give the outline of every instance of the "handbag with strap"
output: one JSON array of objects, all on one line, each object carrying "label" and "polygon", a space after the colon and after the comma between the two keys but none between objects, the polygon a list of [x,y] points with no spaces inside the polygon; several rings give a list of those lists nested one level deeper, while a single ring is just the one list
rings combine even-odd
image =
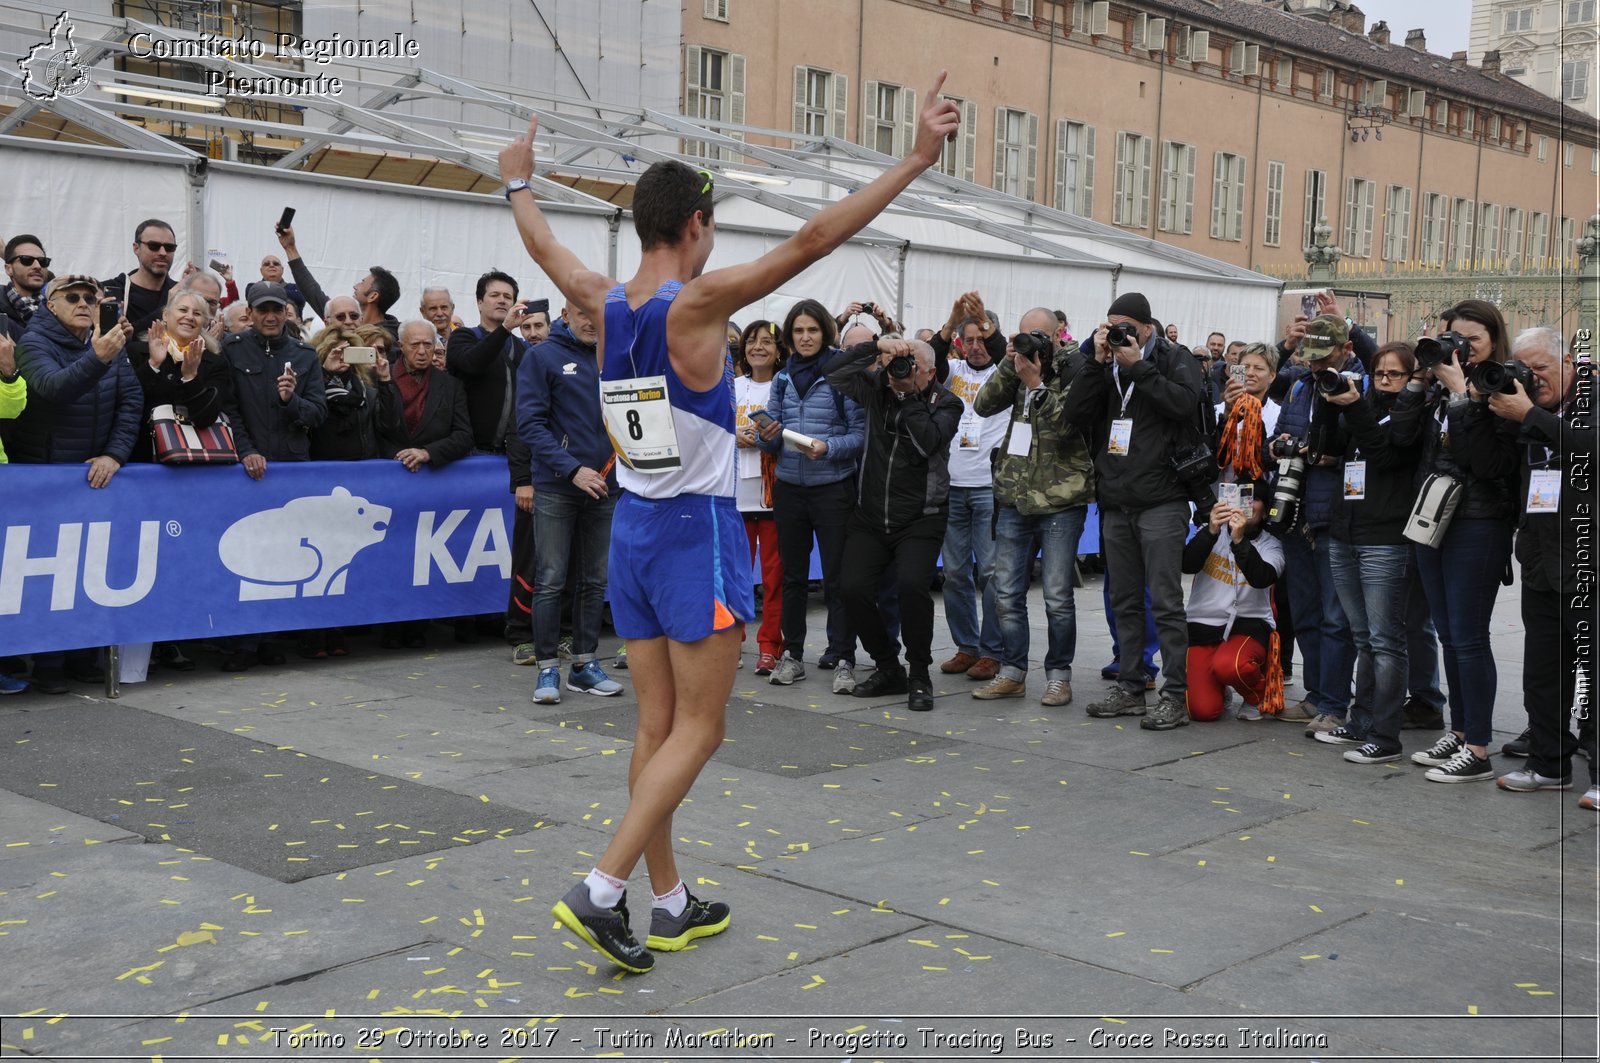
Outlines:
[{"label": "handbag with strap", "polygon": [[1415,543],[1432,548],[1440,546],[1464,492],[1464,484],[1445,473],[1432,473],[1424,480],[1403,533],[1404,537]]},{"label": "handbag with strap", "polygon": [[162,464],[237,464],[238,458],[233,433],[225,415],[219,415],[217,421],[207,428],[200,428],[189,422],[186,407],[162,404],[151,410],[151,427],[153,448],[157,461]]}]

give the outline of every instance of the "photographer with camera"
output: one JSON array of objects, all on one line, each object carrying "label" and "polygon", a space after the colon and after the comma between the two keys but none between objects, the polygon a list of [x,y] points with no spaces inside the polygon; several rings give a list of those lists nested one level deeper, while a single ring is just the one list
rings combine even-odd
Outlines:
[{"label": "photographer with camera", "polygon": [[1427,766],[1426,779],[1444,783],[1486,781],[1495,777],[1488,753],[1498,672],[1488,628],[1499,584],[1509,573],[1513,528],[1518,510],[1517,478],[1523,459],[1515,424],[1492,416],[1484,396],[1503,387],[1512,371],[1504,319],[1493,303],[1466,299],[1440,315],[1445,332],[1417,342],[1418,377],[1431,374],[1436,383],[1428,395],[1424,415],[1395,426],[1398,441],[1408,426],[1422,437],[1421,487],[1408,533],[1443,649],[1452,728],[1428,750],[1411,755],[1414,763]]},{"label": "photographer with camera", "polygon": [[1592,690],[1595,677],[1591,598],[1583,573],[1593,567],[1580,553],[1582,543],[1575,529],[1593,519],[1597,504],[1595,478],[1588,470],[1600,449],[1595,413],[1596,385],[1592,364],[1577,365],[1555,328],[1532,328],[1519,334],[1513,346],[1515,361],[1525,369],[1487,399],[1494,421],[1479,421],[1469,430],[1474,440],[1494,446],[1501,424],[1521,426],[1517,442],[1523,458],[1518,498],[1523,501],[1515,552],[1521,568],[1521,614],[1524,625],[1523,691],[1529,726],[1526,768],[1500,776],[1498,786],[1513,793],[1569,787],[1572,754],[1582,748],[1587,754],[1590,786],[1578,804],[1588,811],[1600,811],[1600,768],[1596,755],[1596,721],[1590,698],[1577,711],[1579,736],[1572,736],[1569,719],[1577,694],[1577,676],[1582,667]]},{"label": "photographer with camera", "polygon": [[1030,632],[1026,598],[1036,538],[1042,542],[1042,579],[1048,637],[1045,659],[1046,685],[1041,702],[1050,707],[1066,705],[1072,700],[1071,680],[1077,633],[1073,582],[1078,544],[1084,527],[1088,503],[1094,500],[1094,479],[1088,439],[1063,414],[1063,396],[1067,386],[1088,361],[1074,342],[1063,346],[1056,337],[1054,314],[1046,308],[1034,308],[1024,314],[999,368],[978,393],[975,412],[985,418],[1003,415],[1003,434],[994,453],[995,539],[995,601],[1001,640],[1000,673],[972,695],[981,700],[1023,696],[1029,664]]},{"label": "photographer with camera", "polygon": [[[1343,444],[1337,440],[1338,410],[1327,403],[1317,381],[1337,381],[1345,374],[1363,372],[1346,319],[1336,314],[1324,312],[1304,325],[1298,346],[1307,366],[1288,391],[1273,431],[1272,457],[1278,462],[1278,476],[1267,524],[1283,539],[1288,563],[1291,609],[1302,658],[1302,678],[1314,716],[1305,728],[1308,738],[1344,724],[1349,707],[1355,655],[1354,641],[1331,576],[1327,534],[1340,484],[1338,465]],[[1296,719],[1294,709],[1285,718]]]},{"label": "photographer with camera", "polygon": [[1001,669],[1001,636],[994,578],[996,562],[994,452],[1000,446],[1010,420],[1006,410],[995,411],[986,416],[977,412],[976,403],[984,386],[997,375],[1006,350],[1005,340],[986,310],[977,291],[965,293],[954,302],[949,320],[930,342],[935,356],[936,378],[963,402],[964,412],[950,452],[950,512],[942,552],[945,577],[943,604],[956,653],[940,666],[944,674],[964,673],[971,680],[992,681]]},{"label": "photographer with camera", "polygon": [[1373,388],[1363,396],[1359,378],[1342,375],[1317,378],[1317,386],[1342,419],[1344,445],[1339,470],[1340,489],[1334,497],[1327,545],[1330,573],[1356,649],[1355,691],[1345,723],[1312,736],[1325,744],[1356,746],[1344,753],[1344,760],[1360,764],[1388,763],[1401,759],[1400,729],[1407,682],[1406,615],[1412,552],[1403,532],[1415,496],[1414,477],[1421,454],[1416,444],[1398,445],[1393,438],[1396,417],[1421,404],[1421,394],[1404,390],[1416,363],[1409,343],[1391,343],[1380,349],[1374,362]]},{"label": "photographer with camera", "polygon": [[1182,550],[1189,531],[1190,500],[1199,493],[1199,477],[1215,478],[1216,464],[1208,450],[1193,446],[1200,435],[1202,390],[1198,363],[1190,353],[1163,338],[1144,295],[1131,292],[1118,296],[1092,338],[1093,357],[1068,385],[1063,404],[1065,421],[1095,434],[1096,495],[1104,517],[1102,537],[1119,631],[1123,634],[1118,685],[1105,699],[1087,707],[1091,716],[1146,715],[1139,634],[1144,628],[1144,589],[1148,585],[1161,648],[1163,684],[1155,711],[1140,722],[1145,729],[1165,730],[1188,724],[1186,693],[1187,632],[1182,581]]},{"label": "photographer with camera", "polygon": [[[948,516],[949,444],[956,434],[964,408],[962,402],[936,382],[933,350],[916,340],[880,339],[851,347],[828,368],[827,383],[866,410],[866,435],[856,508],[847,525],[840,588],[851,624],[865,649],[875,658],[876,672],[853,687],[857,698],[908,694],[908,709],[928,712],[933,706],[930,669],[933,626],[932,582]],[[901,663],[878,603],[880,584],[891,565],[895,567],[909,678]]]}]

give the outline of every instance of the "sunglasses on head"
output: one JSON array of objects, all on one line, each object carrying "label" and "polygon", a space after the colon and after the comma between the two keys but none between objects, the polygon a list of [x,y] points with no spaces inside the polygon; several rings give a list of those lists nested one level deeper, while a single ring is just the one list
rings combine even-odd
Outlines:
[{"label": "sunglasses on head", "polygon": [[48,268],[53,260],[48,256],[36,256],[24,254],[18,254],[9,259],[7,263],[19,263],[25,267],[31,267],[37,265],[44,268]]},{"label": "sunglasses on head", "polygon": [[144,246],[149,250],[153,252],[160,252],[175,253],[178,245],[174,242],[173,243],[154,241],[143,241]]},{"label": "sunglasses on head", "polygon": [[710,171],[702,169],[698,173],[706,179],[701,191],[702,196],[703,195],[712,191],[714,180],[713,174]]},{"label": "sunglasses on head", "polygon": [[81,302],[92,306],[99,302],[99,293],[70,290],[58,293],[69,304],[76,305]]}]

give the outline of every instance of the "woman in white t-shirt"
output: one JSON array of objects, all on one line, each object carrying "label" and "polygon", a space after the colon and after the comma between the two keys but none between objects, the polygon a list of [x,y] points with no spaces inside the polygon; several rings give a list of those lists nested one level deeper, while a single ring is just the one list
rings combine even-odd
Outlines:
[{"label": "woman in white t-shirt", "polygon": [[777,324],[759,319],[742,330],[735,353],[735,386],[737,466],[737,505],[744,519],[754,568],[758,554],[763,592],[762,619],[757,634],[758,651],[756,675],[769,675],[782,652],[781,614],[783,573],[771,503],[771,485],[775,476],[776,458],[756,448],[757,428],[749,414],[766,409],[773,378],[786,361]]}]

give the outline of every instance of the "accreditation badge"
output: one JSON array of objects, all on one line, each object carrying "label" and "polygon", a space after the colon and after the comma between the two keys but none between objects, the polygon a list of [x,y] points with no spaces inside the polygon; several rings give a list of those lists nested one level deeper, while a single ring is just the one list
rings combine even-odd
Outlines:
[{"label": "accreditation badge", "polygon": [[1345,468],[1343,490],[1343,496],[1346,501],[1364,500],[1366,495],[1366,484],[1367,464],[1365,460],[1347,462]]},{"label": "accreditation badge", "polygon": [[1128,455],[1130,448],[1133,423],[1132,418],[1118,418],[1111,422],[1110,433],[1108,444],[1108,453],[1115,455]]},{"label": "accreditation badge", "polygon": [[1525,513],[1531,514],[1556,514],[1560,512],[1561,474],[1559,469],[1534,470],[1531,474]]}]

